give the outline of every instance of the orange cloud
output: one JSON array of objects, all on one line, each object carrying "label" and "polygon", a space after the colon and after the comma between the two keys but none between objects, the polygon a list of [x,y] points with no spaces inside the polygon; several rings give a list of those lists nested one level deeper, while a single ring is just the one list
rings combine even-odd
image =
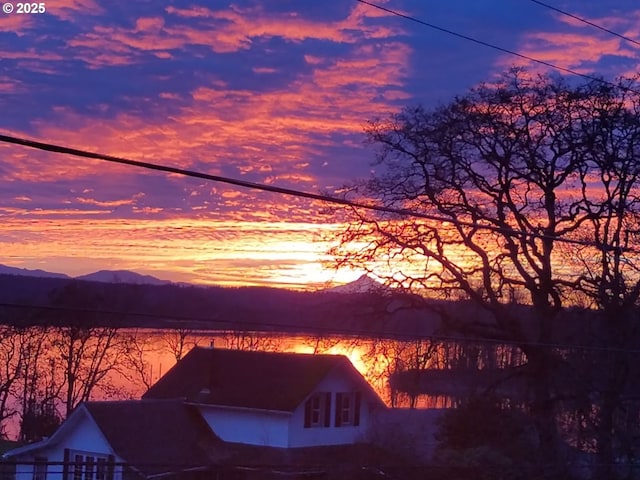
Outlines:
[{"label": "orange cloud", "polygon": [[132,199],[127,199],[108,201],[101,201],[94,199],[90,198],[76,197],[75,201],[81,204],[86,204],[98,206],[103,207],[117,207],[127,205],[133,205],[135,201]]},{"label": "orange cloud", "polygon": [[250,283],[303,288],[330,280],[333,272],[323,268],[328,246],[320,237],[324,234],[328,236],[341,226],[277,221],[270,223],[252,221],[240,223],[227,221],[192,218],[188,219],[152,220],[141,218],[132,221],[105,218],[98,210],[93,217],[73,218],[73,212],[61,211],[65,221],[39,216],[36,222],[27,216],[8,218],[0,224],[0,235],[7,240],[3,244],[3,256],[9,264],[26,267],[35,264],[52,271],[60,271],[73,275],[85,274],[106,267],[132,269],[177,281],[239,285]]}]

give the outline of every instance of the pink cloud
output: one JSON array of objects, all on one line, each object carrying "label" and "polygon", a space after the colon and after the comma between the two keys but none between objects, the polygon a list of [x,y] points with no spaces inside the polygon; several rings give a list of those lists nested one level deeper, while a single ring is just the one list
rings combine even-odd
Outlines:
[{"label": "pink cloud", "polygon": [[[35,121],[33,125],[41,138],[58,143],[114,155],[185,167],[191,167],[194,159],[209,164],[209,173],[220,173],[220,165],[237,167],[240,172],[267,175],[286,180],[313,183],[308,158],[319,153],[322,147],[334,144],[333,135],[360,135],[363,122],[372,117],[386,114],[394,108],[392,101],[403,96],[401,91],[411,51],[407,46],[397,42],[379,42],[368,47],[355,47],[342,59],[327,58],[316,64],[310,74],[302,74],[293,82],[278,89],[261,93],[254,91],[230,88],[215,79],[191,92],[191,99],[171,92],[163,92],[160,96],[163,102],[178,102],[171,117],[152,114],[158,100],[145,115],[121,114],[114,117],[88,119],[69,108],[56,108],[57,119],[55,123]],[[43,153],[15,160],[11,175],[14,179],[33,181],[53,181],[61,176],[68,178],[90,177],[98,167],[104,175],[117,175],[131,170],[127,167],[59,157],[54,162],[43,160]],[[265,163],[266,158],[270,167],[269,171],[256,167]],[[289,176],[283,175],[283,169],[295,172]],[[389,90],[388,100],[383,95]]]},{"label": "pink cloud", "polygon": [[101,6],[93,0],[57,0],[54,2],[50,2],[46,4],[47,14],[51,14],[64,20],[70,21],[74,21],[78,15],[97,15],[105,13]]},{"label": "pink cloud", "polygon": [[[143,52],[162,52],[160,58],[168,58],[170,51],[193,45],[205,46],[217,53],[228,53],[250,48],[255,39],[279,37],[292,42],[299,42],[310,39],[352,44],[362,39],[382,39],[402,33],[401,29],[370,24],[367,19],[389,14],[357,4],[345,19],[332,22],[322,22],[303,18],[293,13],[283,13],[277,14],[265,12],[261,8],[243,9],[232,7],[226,10],[213,10],[202,7],[187,9],[167,7],[166,11],[172,19],[179,19],[168,25],[161,17],[144,17],[137,19],[133,28],[106,26],[97,26],[90,32],[82,34],[68,41],[68,45],[77,50],[76,57],[96,68],[112,65],[127,65],[136,63]],[[193,19],[202,19],[198,24],[194,24]]]},{"label": "pink cloud", "polygon": [[[523,37],[518,53],[562,67],[570,69],[583,73],[593,73],[594,65],[608,55],[633,59],[639,58],[637,48],[617,37],[601,33],[595,32],[593,27],[589,26],[582,22],[563,15],[557,15],[556,19],[563,24],[572,27],[572,31],[543,31],[526,33]],[[640,10],[626,13],[622,16],[586,19],[594,23],[632,37],[638,37],[640,30],[637,23],[640,18]],[[531,64],[525,59],[516,59],[510,56],[501,58],[498,64],[501,68],[514,64]],[[536,65],[528,65],[535,69],[546,68]]]},{"label": "pink cloud", "polygon": [[[640,19],[640,10],[625,11],[623,15],[612,15],[601,17],[581,17],[590,22],[629,37],[637,39],[640,34],[640,27],[638,23]],[[572,27],[581,28],[585,29],[590,32],[594,32],[593,27],[576,19],[563,15],[556,15],[556,20]]]},{"label": "pink cloud", "polygon": [[24,88],[21,82],[17,81],[10,77],[6,76],[0,76],[0,93],[7,94],[16,93],[20,91],[24,91]]},{"label": "pink cloud", "polygon": [[148,32],[156,33],[160,32],[164,26],[164,19],[160,17],[141,17],[136,20],[135,32],[140,33],[150,33]]},{"label": "pink cloud", "polygon": [[333,22],[320,22],[303,18],[294,13],[276,14],[265,13],[261,8],[241,9],[236,7],[226,10],[215,11],[199,7],[196,14],[189,10],[183,10],[168,6],[167,13],[178,16],[204,18],[216,21],[225,21],[223,25],[216,24],[214,32],[201,29],[178,29],[184,36],[199,44],[208,45],[216,52],[229,52],[249,48],[253,38],[266,37],[279,37],[291,41],[298,42],[309,39],[327,40],[340,43],[354,43],[356,39],[369,38],[385,38],[402,33],[402,30],[376,25],[368,25],[365,20],[372,17],[389,16],[385,13],[358,3],[346,19]]},{"label": "pink cloud", "polygon": [[65,58],[58,54],[54,53],[37,51],[33,48],[21,51],[9,50],[0,51],[0,57],[4,59],[32,60],[49,61],[55,61],[62,60]]},{"label": "pink cloud", "polygon": [[262,67],[256,67],[252,68],[253,73],[263,74],[267,74],[276,73],[278,70],[274,68]]},{"label": "pink cloud", "polygon": [[7,32],[15,32],[18,36],[22,36],[26,30],[32,27],[35,23],[35,16],[18,14],[8,14],[0,13],[0,31]]},{"label": "pink cloud", "polygon": [[326,68],[315,69],[314,78],[318,85],[330,88],[344,86],[352,84],[382,87],[389,86],[402,86],[408,72],[406,67],[412,50],[408,45],[398,42],[380,43],[356,48],[353,55],[346,59],[337,60],[334,64]]}]

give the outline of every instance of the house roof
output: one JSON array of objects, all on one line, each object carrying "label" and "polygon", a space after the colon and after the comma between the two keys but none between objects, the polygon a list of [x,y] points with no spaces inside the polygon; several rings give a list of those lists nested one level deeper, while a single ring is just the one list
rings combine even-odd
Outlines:
[{"label": "house roof", "polygon": [[194,408],[177,400],[131,400],[124,401],[86,402],[84,406],[117,455],[147,476],[173,471],[178,471],[191,468],[195,466],[210,465],[221,460],[219,446],[224,444],[210,429],[206,423]]},{"label": "house roof", "polygon": [[289,412],[295,410],[314,389],[322,379],[335,369],[340,369],[379,403],[383,404],[377,395],[345,356],[271,352],[248,351],[195,347],[144,394],[143,398],[182,398],[195,403]]},{"label": "house roof", "polygon": [[67,434],[75,429],[84,418],[89,417],[104,436],[114,453],[123,461],[147,477],[218,464],[224,462],[230,454],[223,441],[214,434],[194,406],[188,405],[179,400],[130,400],[122,401],[85,402],[78,407],[50,438],[8,451],[5,455],[8,458],[17,458],[25,454],[32,454],[59,444],[64,445]]}]

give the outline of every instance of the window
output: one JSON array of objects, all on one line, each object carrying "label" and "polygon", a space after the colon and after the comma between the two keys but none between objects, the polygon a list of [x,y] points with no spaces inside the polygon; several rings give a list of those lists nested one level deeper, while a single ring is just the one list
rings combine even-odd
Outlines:
[{"label": "window", "polygon": [[73,474],[73,480],[83,480],[83,464],[84,460],[83,455],[76,454],[74,457]]},{"label": "window", "polygon": [[94,480],[94,457],[92,456],[87,456],[86,455],[85,460],[84,480]]},{"label": "window", "polygon": [[67,479],[72,480],[109,480],[113,478],[113,457],[109,456],[100,456],[93,454],[75,453],[69,457],[73,460],[69,468]]},{"label": "window", "polygon": [[106,466],[107,462],[105,458],[97,458],[96,465],[96,475],[95,480],[106,480],[107,470]]},{"label": "window", "polygon": [[33,480],[46,480],[47,472],[47,467],[48,459],[45,457],[35,457],[34,461],[35,459],[33,474]]},{"label": "window", "polygon": [[318,392],[311,396],[305,403],[305,411],[304,428],[321,427],[330,427],[331,392]]},{"label": "window", "polygon": [[340,394],[340,403],[337,408],[339,408],[339,413],[337,412],[340,418],[339,425],[347,425],[352,423],[353,419],[353,402],[352,395],[348,394]]},{"label": "window", "polygon": [[350,426],[358,426],[360,422],[360,410],[361,396],[360,392],[338,392],[336,394],[335,427]]}]

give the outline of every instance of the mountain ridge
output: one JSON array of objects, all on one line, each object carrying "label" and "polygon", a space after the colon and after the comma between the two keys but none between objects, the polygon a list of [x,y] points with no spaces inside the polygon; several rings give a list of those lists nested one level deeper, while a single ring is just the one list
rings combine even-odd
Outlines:
[{"label": "mountain ridge", "polygon": [[[29,269],[9,266],[4,264],[0,264],[0,275],[12,275],[47,278],[54,278],[71,279],[104,283],[116,283],[136,285],[173,285],[203,287],[209,286],[184,282],[175,282],[150,275],[122,269],[116,270],[103,269],[95,272],[74,277],[63,273],[52,272],[39,269]],[[349,283],[333,286],[318,291],[328,293],[350,294],[357,293],[381,293],[390,289],[367,274],[363,274],[356,280]]]},{"label": "mountain ridge", "polygon": [[93,281],[105,283],[120,283],[142,285],[166,285],[174,282],[163,280],[150,275],[140,274],[136,272],[128,270],[100,270],[90,274],[74,277],[77,280]]},{"label": "mountain ridge", "polygon": [[57,278],[61,279],[89,281],[108,283],[113,283],[159,285],[165,285],[174,283],[168,280],[163,280],[150,275],[140,274],[136,272],[128,270],[101,270],[84,275],[73,277],[63,273],[52,272],[39,269],[29,269],[9,266],[4,264],[0,264],[0,275],[12,275],[45,278]]},{"label": "mountain ridge", "polygon": [[53,278],[58,278],[71,279],[72,277],[62,273],[49,272],[44,270],[38,269],[30,269],[15,267],[7,266],[9,265],[0,264],[0,274],[11,275],[15,275],[32,277]]}]

